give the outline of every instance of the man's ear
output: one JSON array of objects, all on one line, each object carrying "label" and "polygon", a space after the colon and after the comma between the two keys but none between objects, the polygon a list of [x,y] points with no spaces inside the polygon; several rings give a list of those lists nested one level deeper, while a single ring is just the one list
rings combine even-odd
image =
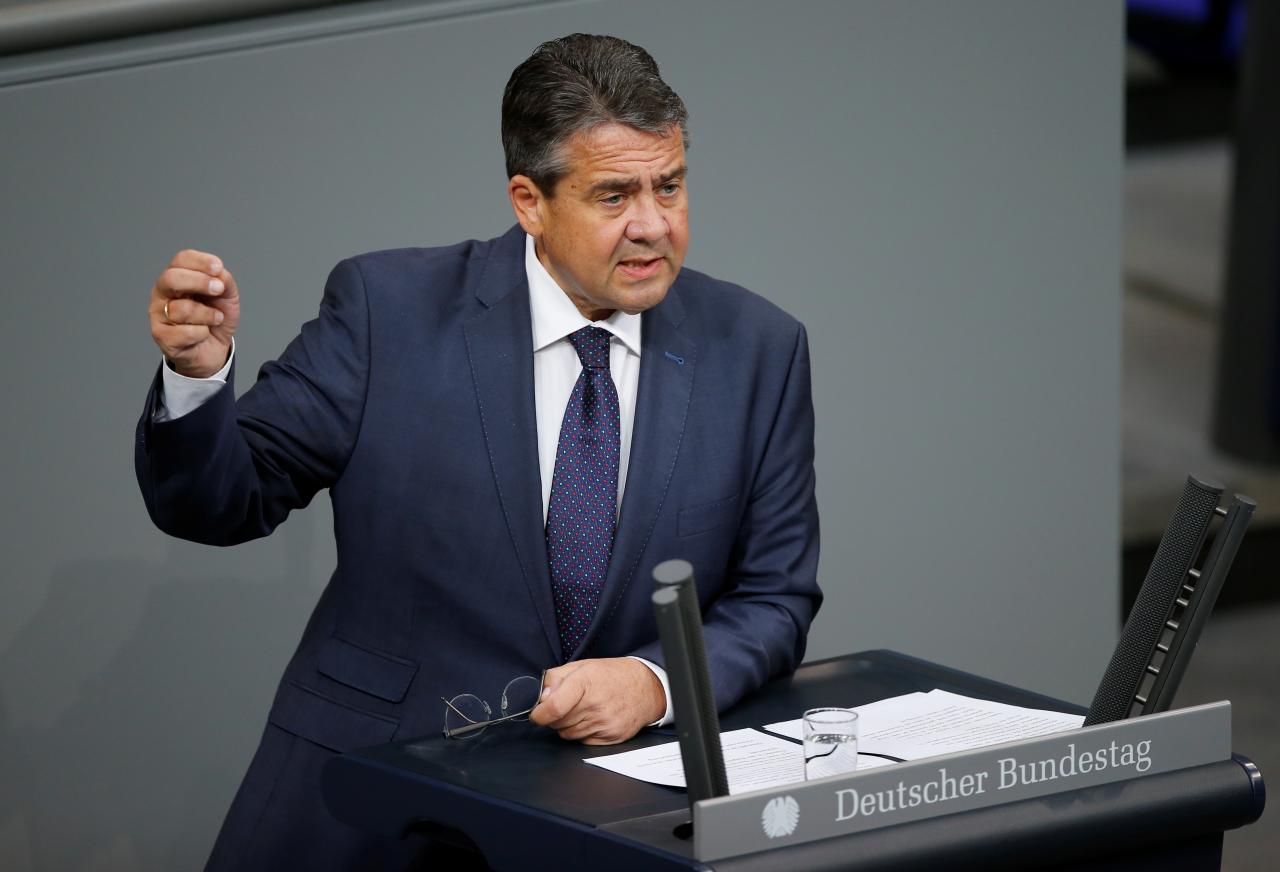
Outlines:
[{"label": "man's ear", "polygon": [[526,232],[537,239],[542,233],[542,213],[545,197],[537,185],[528,176],[516,174],[509,179],[508,192],[517,221]]}]

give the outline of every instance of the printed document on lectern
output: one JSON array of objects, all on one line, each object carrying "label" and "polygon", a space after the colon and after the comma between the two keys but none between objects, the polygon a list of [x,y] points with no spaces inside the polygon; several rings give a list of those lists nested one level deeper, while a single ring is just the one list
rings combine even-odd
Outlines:
[{"label": "printed document on lectern", "polygon": [[[1082,715],[1013,706],[935,690],[891,698],[856,708],[861,720],[858,771],[892,764],[893,760],[915,760],[1080,728]],[[771,735],[749,728],[720,734],[731,795],[804,781],[800,719],[764,725]],[[641,749],[585,759],[587,763],[647,782],[683,788],[686,784],[677,741]]]}]

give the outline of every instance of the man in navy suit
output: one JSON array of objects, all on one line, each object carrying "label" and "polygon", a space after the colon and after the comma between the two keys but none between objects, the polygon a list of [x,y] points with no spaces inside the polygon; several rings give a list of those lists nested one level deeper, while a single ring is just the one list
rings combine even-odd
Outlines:
[{"label": "man in navy suit", "polygon": [[214,847],[210,868],[397,868],[422,847],[367,838],[328,817],[319,794],[319,769],[334,752],[439,732],[445,714],[439,701],[467,691],[494,700],[509,678],[550,670],[532,721],[570,740],[612,744],[671,717],[649,598],[651,569],[663,559],[682,557],[695,566],[716,701],[722,709],[801,661],[807,630],[820,602],[809,360],[804,329],[781,310],[741,288],[681,267],[688,242],[684,106],[645,51],[618,38],[578,35],[545,43],[513,73],[503,98],[503,140],[516,227],[492,241],[366,254],[340,262],[329,277],[319,313],[238,402],[233,393],[234,335],[240,316],[238,287],[219,256],[190,250],[177,254],[153,287],[149,309],[152,336],[165,356],[137,430],[136,469],[148,511],[161,530],[195,541],[224,546],[264,535],[326,487],[333,505],[338,564],[279,686],[264,736]]}]

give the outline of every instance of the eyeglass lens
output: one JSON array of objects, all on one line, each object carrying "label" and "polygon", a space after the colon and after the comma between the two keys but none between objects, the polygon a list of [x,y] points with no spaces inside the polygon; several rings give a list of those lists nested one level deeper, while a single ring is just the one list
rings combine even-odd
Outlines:
[{"label": "eyeglass lens", "polygon": [[[453,698],[445,707],[445,731],[453,731],[469,725],[488,721],[491,717],[491,709],[487,703],[474,695],[470,694],[462,694]],[[458,738],[466,738],[477,735],[483,730],[463,734]]]},{"label": "eyeglass lens", "polygon": [[541,691],[541,680],[532,676],[521,676],[508,683],[504,689],[501,700],[501,710],[503,716],[514,715],[518,713],[525,713],[514,719],[527,720],[529,711],[536,705]]}]

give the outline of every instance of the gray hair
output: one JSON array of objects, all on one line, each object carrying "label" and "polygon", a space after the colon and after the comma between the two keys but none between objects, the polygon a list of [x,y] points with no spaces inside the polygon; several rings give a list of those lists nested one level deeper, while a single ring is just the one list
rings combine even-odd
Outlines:
[{"label": "gray hair", "polygon": [[555,185],[568,171],[563,145],[574,135],[608,123],[620,123],[648,133],[663,135],[678,125],[684,144],[688,148],[687,112],[682,99],[661,79],[657,64],[645,50],[618,37],[574,34],[545,42],[513,71],[503,95],[501,131],[508,177],[526,175],[548,196],[553,196]]}]

